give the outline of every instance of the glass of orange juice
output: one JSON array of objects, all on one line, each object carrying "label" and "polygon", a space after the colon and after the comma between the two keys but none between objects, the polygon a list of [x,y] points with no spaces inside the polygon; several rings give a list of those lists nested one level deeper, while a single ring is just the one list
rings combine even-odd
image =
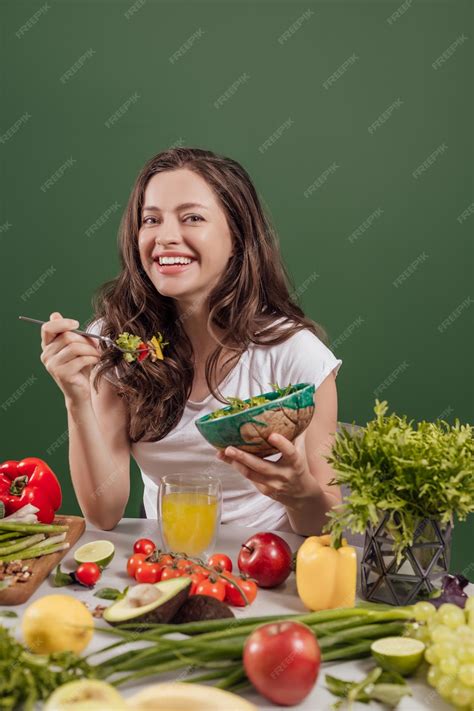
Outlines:
[{"label": "glass of orange juice", "polygon": [[163,544],[166,550],[176,552],[181,552],[194,557],[208,556],[214,548],[221,516],[222,500],[222,489],[220,479],[209,475],[178,474],[163,476],[160,482],[158,496],[158,507],[161,535]]}]

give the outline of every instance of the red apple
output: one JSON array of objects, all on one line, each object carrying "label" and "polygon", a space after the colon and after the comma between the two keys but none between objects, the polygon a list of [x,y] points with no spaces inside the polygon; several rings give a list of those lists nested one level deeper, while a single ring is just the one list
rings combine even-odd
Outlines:
[{"label": "red apple", "polygon": [[288,706],[298,704],[309,694],[318,677],[321,659],[320,649],[315,636],[309,627],[299,622],[283,621],[262,625],[249,635],[244,647],[243,661],[246,674],[259,692],[273,703]]},{"label": "red apple", "polygon": [[288,544],[278,535],[267,532],[253,534],[242,546],[238,558],[239,570],[255,580],[260,587],[271,588],[281,584],[289,575],[292,569],[292,551]]}]

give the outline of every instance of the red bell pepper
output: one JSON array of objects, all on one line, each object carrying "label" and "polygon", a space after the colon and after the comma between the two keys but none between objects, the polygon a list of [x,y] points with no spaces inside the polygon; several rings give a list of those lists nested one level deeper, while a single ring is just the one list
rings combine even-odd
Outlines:
[{"label": "red bell pepper", "polygon": [[39,509],[37,513],[38,520],[43,523],[51,523],[54,519],[55,511],[60,508],[62,500],[61,488],[58,480],[48,465],[43,460],[33,457],[28,457],[20,461],[8,460],[0,464],[0,499],[5,505],[6,515],[13,513],[29,503]]}]

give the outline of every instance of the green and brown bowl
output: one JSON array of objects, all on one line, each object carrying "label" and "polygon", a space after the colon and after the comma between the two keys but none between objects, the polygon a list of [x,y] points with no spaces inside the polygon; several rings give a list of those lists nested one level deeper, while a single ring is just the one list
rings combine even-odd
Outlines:
[{"label": "green and brown bowl", "polygon": [[[270,445],[267,440],[271,433],[277,432],[293,442],[295,438],[305,430],[311,421],[314,409],[315,384],[302,383],[292,386],[292,392],[283,396],[274,391],[261,394],[270,401],[214,419],[210,413],[196,420],[195,423],[199,431],[206,440],[217,449],[224,449],[229,446],[263,457],[278,453],[277,449]],[[232,410],[232,405],[222,408],[223,412]],[[243,401],[248,403],[250,398]]]}]

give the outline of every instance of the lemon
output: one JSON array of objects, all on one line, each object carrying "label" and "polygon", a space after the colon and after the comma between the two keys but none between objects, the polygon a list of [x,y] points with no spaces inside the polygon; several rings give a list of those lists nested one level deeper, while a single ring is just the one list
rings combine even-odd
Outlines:
[{"label": "lemon", "polygon": [[376,640],[371,644],[371,651],[372,655],[381,667],[388,671],[393,671],[405,676],[411,674],[415,671],[422,661],[425,649],[425,644],[418,640],[407,637],[387,637]]},{"label": "lemon", "polygon": [[129,709],[125,701],[113,686],[102,680],[83,679],[68,682],[57,688],[48,699],[44,707],[44,711],[116,711]]},{"label": "lemon", "polygon": [[79,564],[90,562],[96,563],[99,567],[104,568],[109,565],[113,558],[115,553],[115,548],[112,542],[105,540],[97,540],[83,545],[74,551],[74,559]]},{"label": "lemon", "polygon": [[66,595],[48,595],[38,599],[29,605],[25,611],[21,623],[22,632],[26,644],[33,653],[42,654],[65,651],[82,652],[89,643],[93,635],[94,627],[94,619],[83,603],[73,597]]}]

